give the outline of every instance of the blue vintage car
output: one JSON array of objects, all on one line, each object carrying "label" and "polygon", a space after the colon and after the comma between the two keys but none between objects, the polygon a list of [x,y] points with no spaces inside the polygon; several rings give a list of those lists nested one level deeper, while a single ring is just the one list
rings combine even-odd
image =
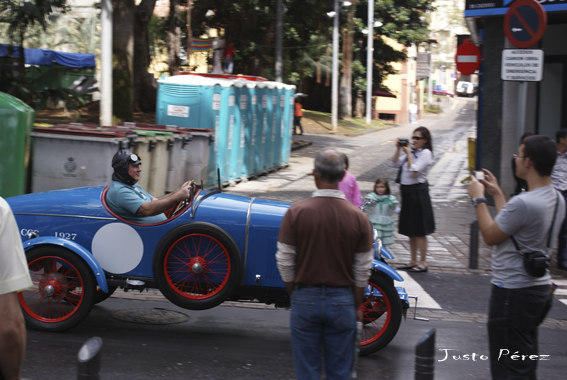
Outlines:
[{"label": "blue vintage car", "polygon": [[[113,213],[106,204],[105,196],[108,186],[89,187],[30,194],[7,199],[19,225],[34,287],[20,293],[20,301],[28,326],[47,331],[63,331],[75,327],[87,317],[95,303],[105,300],[118,288],[131,289],[158,288],[169,301],[183,308],[197,310],[212,308],[225,301],[257,301],[283,307],[289,307],[289,298],[277,268],[275,258],[277,237],[282,218],[291,204],[221,193],[218,169],[205,168],[195,180],[197,185],[192,191],[190,198],[171,210],[166,221],[154,224],[140,224],[127,221]],[[385,263],[385,258],[393,258],[376,238],[377,246],[372,272],[363,306],[364,326],[361,344],[361,354],[369,354],[386,346],[397,333],[403,314],[408,307],[407,294],[403,288],[395,288],[393,280],[403,281],[402,277]]]}]

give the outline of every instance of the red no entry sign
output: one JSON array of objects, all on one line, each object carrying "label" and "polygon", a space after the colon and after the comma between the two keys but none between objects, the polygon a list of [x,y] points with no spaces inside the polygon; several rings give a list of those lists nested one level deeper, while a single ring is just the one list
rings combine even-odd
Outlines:
[{"label": "red no entry sign", "polygon": [[456,59],[455,57],[457,70],[464,75],[469,75],[475,72],[480,66],[480,51],[475,44],[468,42],[470,43],[464,43],[459,46],[457,50]]},{"label": "red no entry sign", "polygon": [[534,0],[516,0],[510,7],[505,16],[504,23],[504,31],[510,43],[519,48],[528,48],[536,44],[542,37],[545,31],[547,24],[547,16],[545,10],[539,3]]}]

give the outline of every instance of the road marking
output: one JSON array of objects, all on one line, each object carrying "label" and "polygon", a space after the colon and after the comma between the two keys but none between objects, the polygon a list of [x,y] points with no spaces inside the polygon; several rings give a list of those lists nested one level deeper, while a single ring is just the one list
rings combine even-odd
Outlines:
[{"label": "road marking", "polygon": [[451,110],[454,110],[455,109],[458,102],[458,99],[454,99],[453,104],[451,108]]},{"label": "road marking", "polygon": [[[417,304],[419,308],[442,309],[440,305],[423,289],[419,283],[414,280],[408,273],[403,271],[397,272],[404,278],[404,282],[399,282],[395,281],[395,286],[399,286],[404,287],[408,295],[412,296],[416,295],[418,296],[418,300]],[[410,307],[414,307],[415,303],[415,300],[410,300]]]},{"label": "road marking", "polygon": [[379,145],[385,145],[395,141],[396,140],[390,140],[381,144]]},{"label": "road marking", "polygon": [[561,299],[558,301],[560,301],[566,305],[567,305],[567,299]]},{"label": "road marking", "polygon": [[554,283],[559,286],[567,286],[567,280],[563,279],[552,279],[551,282]]}]

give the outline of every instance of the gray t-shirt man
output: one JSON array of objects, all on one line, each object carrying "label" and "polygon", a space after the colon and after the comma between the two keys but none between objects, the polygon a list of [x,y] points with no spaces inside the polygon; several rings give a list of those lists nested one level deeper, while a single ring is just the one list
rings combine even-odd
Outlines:
[{"label": "gray t-shirt man", "polygon": [[[528,192],[524,192],[510,199],[495,218],[498,228],[507,235],[513,235],[522,252],[538,251],[546,253],[548,258],[551,256],[551,248],[547,248],[552,219],[558,202],[557,212],[550,242],[552,247],[557,238],[558,233],[565,215],[565,202],[562,196],[551,186],[543,186]],[[493,247],[492,255],[492,284],[509,289],[522,288],[549,284],[550,276],[548,271],[543,277],[537,278],[529,276],[524,269],[522,257],[518,253],[511,238]]]}]

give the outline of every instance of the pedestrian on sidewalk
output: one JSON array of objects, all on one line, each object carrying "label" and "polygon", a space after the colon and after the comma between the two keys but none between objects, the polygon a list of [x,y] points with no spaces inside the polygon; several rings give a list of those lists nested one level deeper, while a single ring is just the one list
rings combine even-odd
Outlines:
[{"label": "pedestrian on sidewalk", "polygon": [[[562,194],[567,204],[567,128],[563,128],[556,132],[556,143],[557,157],[551,175],[552,186]],[[557,260],[558,269],[567,270],[567,217],[563,220],[558,239]]]},{"label": "pedestrian on sidewalk", "polygon": [[231,42],[225,47],[224,68],[225,73],[232,74],[233,72],[233,68],[234,64],[233,59],[235,52],[234,44],[235,43]]},{"label": "pedestrian on sidewalk", "polygon": [[408,107],[410,118],[410,123],[413,124],[417,124],[417,116],[418,108],[416,103],[415,102],[411,102]]},{"label": "pedestrian on sidewalk", "polygon": [[7,380],[19,380],[25,353],[26,335],[25,324],[18,298],[17,293],[32,286],[27,263],[18,227],[11,209],[5,200],[0,197],[0,378]]},{"label": "pedestrian on sidewalk", "polygon": [[362,204],[361,196],[361,192],[357,183],[356,177],[348,171],[349,165],[349,160],[347,155],[343,153],[343,158],[345,165],[345,174],[343,178],[338,185],[338,189],[344,193],[347,201],[360,208]]},{"label": "pedestrian on sidewalk", "polygon": [[[392,160],[394,167],[401,168],[400,179],[401,201],[401,211],[399,221],[399,233],[409,237],[411,256],[411,261],[406,265],[398,267],[397,269],[418,273],[428,271],[426,258],[428,245],[427,236],[435,231],[435,221],[429,191],[427,175],[433,163],[432,156],[432,141],[430,132],[426,127],[420,126],[414,130],[412,137],[413,148],[410,152],[408,139],[398,139],[395,153]],[[416,261],[418,249],[420,253],[420,262]]]},{"label": "pedestrian on sidewalk", "polygon": [[375,191],[365,196],[372,201],[364,210],[370,221],[374,229],[378,232],[378,236],[381,240],[383,245],[386,246],[394,244],[394,233],[395,229],[394,225],[394,221],[391,214],[399,211],[398,205],[399,203],[395,196],[391,195],[389,183],[385,178],[379,178],[375,181],[374,190]]},{"label": "pedestrian on sidewalk", "polygon": [[298,380],[320,379],[322,370],[321,357],[323,352],[327,379],[349,379],[354,357],[354,342],[357,320],[362,321],[361,304],[370,274],[373,241],[371,227],[364,213],[346,201],[342,192],[338,190],[338,183],[345,173],[343,156],[334,149],[324,149],[316,155],[313,176],[317,189],[311,198],[293,204],[286,213],[282,221],[277,244],[278,250],[276,256],[278,268],[291,299],[290,327],[295,367]]},{"label": "pedestrian on sidewalk", "polygon": [[[538,273],[527,274],[530,266],[526,265],[524,257],[529,253],[538,252],[548,259],[551,255],[551,243],[558,235],[565,213],[565,200],[552,186],[551,174],[557,156],[555,143],[546,136],[535,136],[527,137],[514,156],[517,168],[516,175],[527,181],[529,190],[511,198],[508,202],[498,184],[495,176],[484,168],[485,180],[479,182],[473,175],[468,190],[475,206],[479,228],[486,244],[494,247],[492,253],[492,290],[489,307],[488,330],[492,379],[535,379],[538,360],[538,328],[551,308],[552,300],[549,270],[545,269],[538,278]],[[497,214],[494,220],[491,216],[484,197],[485,191],[493,197]],[[525,359],[517,360],[518,356]]]},{"label": "pedestrian on sidewalk", "polygon": [[299,135],[303,135],[303,129],[300,121],[303,116],[301,101],[298,97],[295,101],[294,108],[294,124],[293,135],[297,134],[296,131],[296,127],[299,127],[300,132]]}]

